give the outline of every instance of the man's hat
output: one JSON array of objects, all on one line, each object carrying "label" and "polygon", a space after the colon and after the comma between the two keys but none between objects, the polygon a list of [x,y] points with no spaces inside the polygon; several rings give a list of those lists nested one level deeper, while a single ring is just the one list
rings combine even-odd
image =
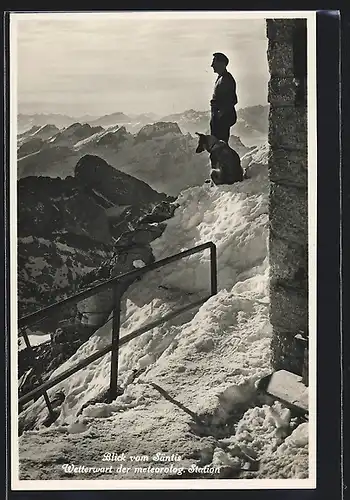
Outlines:
[{"label": "man's hat", "polygon": [[225,54],[218,52],[216,53],[214,53],[213,56],[215,59],[224,63],[226,64],[224,65],[228,65],[229,61],[229,60]]}]

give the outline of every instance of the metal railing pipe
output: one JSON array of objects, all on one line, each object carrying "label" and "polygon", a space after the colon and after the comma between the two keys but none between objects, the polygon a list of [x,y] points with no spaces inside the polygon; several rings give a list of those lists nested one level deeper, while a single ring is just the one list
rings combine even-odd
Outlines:
[{"label": "metal railing pipe", "polygon": [[[23,337],[30,356],[32,360],[33,368],[36,377],[38,382],[39,382],[39,386],[43,386],[43,382],[40,369],[37,363],[36,362],[35,354],[29,340],[29,338],[26,331],[24,329],[23,333]],[[44,399],[50,415],[53,416],[53,413],[52,406],[47,393],[45,390],[43,393]]]},{"label": "metal railing pipe", "polygon": [[216,247],[217,246],[213,245],[210,248],[210,263],[211,261],[210,270],[210,279],[211,291],[211,295],[216,295],[217,293],[217,254]]},{"label": "metal railing pipe", "polygon": [[[72,375],[99,359],[111,351],[112,347],[112,344],[111,344],[87,357],[72,367],[53,378],[44,382],[41,386],[34,389],[19,398],[19,402],[21,405],[25,404],[37,396],[41,395],[46,391],[55,386]],[[198,301],[191,303],[176,311],[172,311],[161,318],[150,323],[149,324],[139,328],[129,334],[123,336],[119,342],[119,347],[123,346],[131,340],[171,319],[172,319],[186,311],[203,304],[212,296],[210,295]]]},{"label": "metal railing pipe", "polygon": [[150,264],[144,267],[136,269],[112,278],[101,283],[93,286],[83,291],[73,295],[39,310],[19,318],[18,325],[21,328],[25,326],[29,326],[34,322],[48,315],[57,309],[66,305],[78,302],[95,294],[105,288],[107,288],[115,283],[124,279],[130,279],[138,277],[150,271],[155,270],[163,266],[199,252],[200,251],[209,248],[213,251],[217,250],[213,242],[208,242],[192,248],[165,258]]},{"label": "metal railing pipe", "polygon": [[113,302],[114,306],[113,310],[112,331],[111,358],[110,365],[111,363],[110,376],[110,389],[109,398],[112,402],[117,396],[118,365],[119,351],[120,329],[120,301],[121,299],[118,285],[116,284],[113,290]]}]

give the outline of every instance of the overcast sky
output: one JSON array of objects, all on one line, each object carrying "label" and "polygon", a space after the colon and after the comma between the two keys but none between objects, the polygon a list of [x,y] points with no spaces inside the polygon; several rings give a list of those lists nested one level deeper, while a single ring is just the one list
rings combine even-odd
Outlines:
[{"label": "overcast sky", "polygon": [[64,113],[77,116],[85,114],[99,115],[120,111],[132,113],[154,112],[161,115],[192,108],[198,110],[208,109],[215,77],[210,66],[213,52],[222,51],[231,59],[228,69],[236,79],[239,103],[238,107],[266,103],[268,75],[266,49],[265,19],[232,19],[224,12],[217,16],[184,15],[179,20],[171,12],[162,16],[142,15],[137,12],[133,14],[111,13],[107,16],[85,16],[59,18],[57,14],[43,16],[39,14],[16,17],[17,39],[18,104],[20,112],[29,113],[42,112]]}]

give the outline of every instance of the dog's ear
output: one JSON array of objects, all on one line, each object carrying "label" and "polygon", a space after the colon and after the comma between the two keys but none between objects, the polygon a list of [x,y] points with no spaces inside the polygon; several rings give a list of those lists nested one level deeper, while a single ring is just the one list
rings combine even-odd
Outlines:
[{"label": "dog's ear", "polygon": [[195,152],[198,153],[200,153],[204,151],[205,149],[204,145],[200,143],[199,143],[197,147]]}]

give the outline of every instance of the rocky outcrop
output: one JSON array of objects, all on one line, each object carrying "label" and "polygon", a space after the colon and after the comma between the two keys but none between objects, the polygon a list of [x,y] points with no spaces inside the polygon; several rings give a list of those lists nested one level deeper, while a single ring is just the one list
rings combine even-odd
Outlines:
[{"label": "rocky outcrop", "polygon": [[252,148],[245,154],[241,158],[241,165],[247,178],[254,177],[260,173],[262,165],[268,165],[269,159],[269,150],[270,152],[268,141],[260,146]]},{"label": "rocky outcrop", "polygon": [[306,72],[306,20],[284,19],[272,19],[267,21],[268,51],[268,59],[270,75],[269,88],[269,140],[270,152],[269,161],[270,189],[269,215],[270,223],[269,251],[270,261],[270,320],[273,327],[272,350],[272,363],[275,369],[286,369],[302,375],[303,355],[301,344],[294,338],[298,334],[308,338],[308,259],[307,255],[308,237],[307,152],[307,116],[305,88]]},{"label": "rocky outcrop", "polygon": [[140,205],[150,203],[156,203],[162,201],[166,196],[155,191],[146,183],[120,171],[115,169],[104,160],[94,155],[85,155],[80,159],[75,168],[75,177],[81,186],[99,193],[103,193],[103,197],[108,205]]},{"label": "rocky outcrop", "polygon": [[248,147],[244,145],[239,137],[235,135],[231,135],[229,140],[229,144],[231,148],[235,150],[239,155],[241,157],[245,155],[245,154],[253,149],[253,147]]},{"label": "rocky outcrop", "polygon": [[140,223],[150,223],[152,224],[160,222],[172,217],[177,206],[175,203],[171,203],[170,205],[168,201],[162,201],[154,206],[152,210],[146,215],[140,219]]},{"label": "rocky outcrop", "polygon": [[137,143],[152,139],[152,138],[159,137],[169,134],[182,135],[182,133],[177,123],[173,122],[157,122],[153,124],[148,124],[141,128],[141,129],[136,136],[135,142]]}]

